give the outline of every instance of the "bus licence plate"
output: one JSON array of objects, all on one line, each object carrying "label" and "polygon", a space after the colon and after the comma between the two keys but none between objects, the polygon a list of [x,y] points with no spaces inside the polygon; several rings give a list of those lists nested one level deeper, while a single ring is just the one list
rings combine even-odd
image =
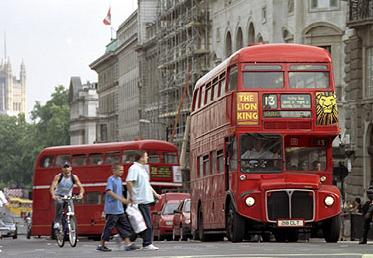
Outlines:
[{"label": "bus licence plate", "polygon": [[278,220],[277,222],[277,226],[280,227],[303,227],[304,225],[304,220]]}]

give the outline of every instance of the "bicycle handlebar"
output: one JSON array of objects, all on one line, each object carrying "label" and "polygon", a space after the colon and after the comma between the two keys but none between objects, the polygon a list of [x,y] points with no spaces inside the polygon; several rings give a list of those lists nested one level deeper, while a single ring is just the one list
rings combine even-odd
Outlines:
[{"label": "bicycle handlebar", "polygon": [[83,199],[81,198],[77,195],[69,196],[71,195],[66,195],[64,196],[57,196],[57,199],[62,200],[78,200]]}]

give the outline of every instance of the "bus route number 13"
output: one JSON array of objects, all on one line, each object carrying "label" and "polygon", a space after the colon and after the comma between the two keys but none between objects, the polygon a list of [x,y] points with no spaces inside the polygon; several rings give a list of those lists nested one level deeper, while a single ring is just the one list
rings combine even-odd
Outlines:
[{"label": "bus route number 13", "polygon": [[277,109],[277,95],[273,94],[266,94],[264,95],[263,96],[263,108],[266,109]]}]

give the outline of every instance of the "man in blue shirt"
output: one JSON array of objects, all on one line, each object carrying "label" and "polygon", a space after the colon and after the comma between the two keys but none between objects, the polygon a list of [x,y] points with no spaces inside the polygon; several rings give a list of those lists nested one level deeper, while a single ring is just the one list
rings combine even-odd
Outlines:
[{"label": "man in blue shirt", "polygon": [[126,180],[127,181],[128,195],[131,202],[137,203],[139,209],[142,214],[147,227],[142,233],[143,243],[143,250],[157,250],[160,249],[152,244],[152,226],[151,215],[149,205],[154,202],[154,197],[160,200],[160,197],[152,187],[149,179],[149,175],[146,169],[146,165],[148,161],[148,154],[144,151],[139,151],[135,156],[135,161],[133,165],[129,168],[128,174]]},{"label": "man in blue shirt", "polygon": [[112,250],[105,246],[106,241],[109,241],[112,231],[114,227],[118,230],[119,234],[123,240],[123,242],[126,251],[134,250],[139,248],[132,242],[129,239],[132,233],[132,230],[130,225],[128,219],[124,213],[123,204],[127,204],[130,202],[125,198],[123,196],[123,188],[121,176],[123,175],[123,167],[119,164],[112,164],[112,169],[113,175],[108,178],[107,182],[105,198],[104,211],[106,216],[106,220],[105,225],[101,238],[101,242],[97,249],[98,251],[102,251],[106,252]]}]

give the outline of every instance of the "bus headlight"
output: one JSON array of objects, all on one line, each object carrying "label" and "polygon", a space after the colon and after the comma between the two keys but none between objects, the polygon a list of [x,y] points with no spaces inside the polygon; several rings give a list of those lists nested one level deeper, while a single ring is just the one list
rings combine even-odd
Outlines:
[{"label": "bus headlight", "polygon": [[326,181],[326,177],[325,176],[321,176],[320,179],[321,183],[322,182]]},{"label": "bus headlight", "polygon": [[251,207],[252,206],[255,204],[255,199],[252,197],[247,197],[245,201],[247,206]]},{"label": "bus headlight", "polygon": [[330,196],[327,196],[324,200],[325,205],[329,206],[333,205],[334,201],[334,198]]}]

